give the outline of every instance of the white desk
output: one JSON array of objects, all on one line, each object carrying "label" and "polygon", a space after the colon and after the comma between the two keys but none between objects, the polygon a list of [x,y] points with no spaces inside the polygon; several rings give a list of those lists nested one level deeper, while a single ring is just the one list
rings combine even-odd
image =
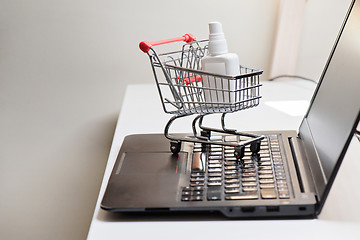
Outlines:
[{"label": "white desk", "polygon": [[[122,109],[118,121],[104,177],[87,239],[147,239],[151,238],[164,239],[222,239],[226,236],[231,239],[310,239],[321,236],[321,239],[360,239],[360,189],[353,193],[352,189],[359,189],[360,155],[360,143],[354,138],[346,156],[324,207],[318,219],[310,220],[254,220],[250,221],[238,220],[228,220],[214,216],[204,215],[178,215],[174,216],[162,215],[136,215],[132,216],[109,213],[99,208],[112,169],[122,142],[126,135],[138,133],[161,133],[167,121],[171,116],[163,112],[157,90],[155,85],[128,85]],[[270,106],[281,107],[277,101],[295,101],[294,104],[302,104],[301,100],[310,100],[315,86],[312,82],[298,81],[286,82],[280,81],[278,82],[265,82],[261,90],[262,100],[258,107],[230,114],[227,120],[227,127],[242,130],[260,130],[297,129],[302,119],[301,113],[293,116]],[[174,123],[173,132],[191,132],[190,121],[178,124]],[[209,117],[209,124],[218,123],[213,118]]]}]

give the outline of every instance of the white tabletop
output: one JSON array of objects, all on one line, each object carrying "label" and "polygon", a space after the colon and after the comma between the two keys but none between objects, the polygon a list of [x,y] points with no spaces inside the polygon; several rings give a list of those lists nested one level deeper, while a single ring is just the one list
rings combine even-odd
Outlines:
[{"label": "white tabletop", "polygon": [[[122,142],[126,135],[140,133],[162,133],[165,125],[171,116],[163,112],[156,86],[150,84],[128,85],[121,112],[118,121],[108,161],[89,232],[88,239],[119,239],[125,237],[131,239],[147,239],[151,238],[164,239],[223,239],[227,237],[235,239],[311,239],[321,236],[321,239],[360,239],[360,209],[358,205],[360,201],[359,181],[360,163],[360,142],[354,137],[322,211],[316,220],[230,220],[202,214],[182,215],[136,215],[132,216],[120,214],[109,213],[99,208],[112,169]],[[261,91],[262,98],[261,103],[258,107],[230,114],[227,118],[227,127],[242,130],[287,130],[292,129],[297,131],[316,84],[305,81],[280,81],[278,82],[264,82]],[[175,123],[171,131],[178,132],[191,132],[191,120],[182,122]],[[218,124],[218,117],[210,116],[207,121],[208,125]]]}]

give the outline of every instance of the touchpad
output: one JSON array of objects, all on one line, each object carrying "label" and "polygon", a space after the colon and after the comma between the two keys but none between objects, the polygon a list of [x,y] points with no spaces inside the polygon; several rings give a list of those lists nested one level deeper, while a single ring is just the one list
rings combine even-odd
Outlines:
[{"label": "touchpad", "polygon": [[187,153],[181,153],[178,155],[174,155],[169,152],[153,153],[143,153],[132,152],[128,153],[124,153],[116,167],[116,173],[109,183],[109,185],[116,185],[112,192],[116,197],[112,199],[117,203],[118,207],[153,207],[159,205],[173,202],[177,197],[178,188],[181,174],[182,176],[185,172],[187,161]]}]

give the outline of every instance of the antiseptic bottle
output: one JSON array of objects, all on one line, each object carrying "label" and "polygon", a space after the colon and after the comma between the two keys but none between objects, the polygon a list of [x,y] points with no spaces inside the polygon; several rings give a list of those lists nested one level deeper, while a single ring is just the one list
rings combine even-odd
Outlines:
[{"label": "antiseptic bottle", "polygon": [[[240,75],[240,68],[239,64],[238,55],[234,53],[229,53],[226,40],[223,32],[221,23],[217,22],[209,22],[209,29],[210,33],[209,36],[208,55],[204,56],[201,61],[201,69],[206,72],[214,74],[231,76],[235,76]],[[202,79],[204,88],[210,88],[204,91],[205,102],[218,103],[233,103],[235,100],[235,91],[236,85],[235,80],[229,80],[224,78],[218,77],[206,76]]]}]

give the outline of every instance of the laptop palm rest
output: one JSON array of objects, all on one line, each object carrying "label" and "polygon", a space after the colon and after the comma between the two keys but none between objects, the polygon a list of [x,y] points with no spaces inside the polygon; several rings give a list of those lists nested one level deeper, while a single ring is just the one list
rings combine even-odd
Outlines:
[{"label": "laptop palm rest", "polygon": [[105,199],[109,200],[103,203],[104,206],[110,206],[121,209],[124,208],[128,209],[157,208],[169,207],[176,201],[177,197],[178,186],[185,172],[187,164],[187,153],[182,153],[177,156],[169,152],[127,152],[120,156],[122,158],[116,167],[116,173],[109,185],[113,184],[117,186],[111,189],[116,192],[108,193],[113,197]]}]

